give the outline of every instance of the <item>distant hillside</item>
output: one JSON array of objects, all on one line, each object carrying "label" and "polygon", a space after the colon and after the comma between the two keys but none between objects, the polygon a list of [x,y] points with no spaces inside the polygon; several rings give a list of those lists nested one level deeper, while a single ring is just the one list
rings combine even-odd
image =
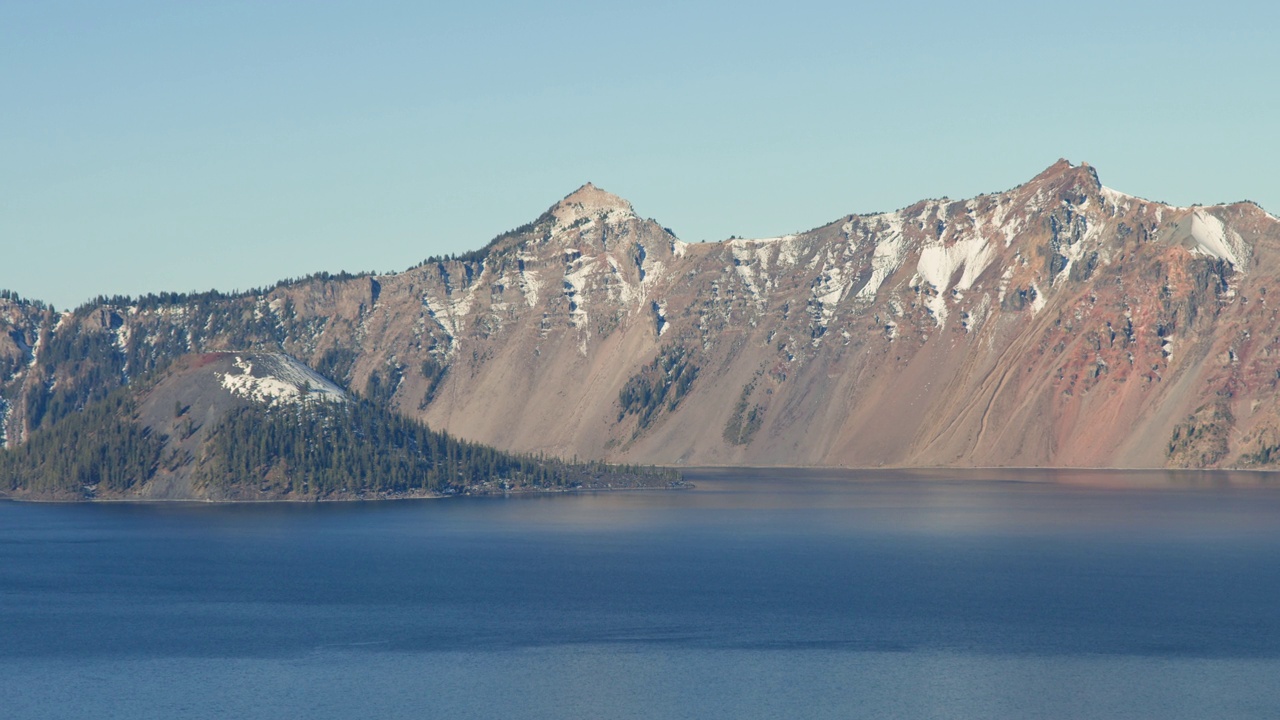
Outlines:
[{"label": "distant hillside", "polygon": [[460,441],[360,397],[354,397],[293,358],[277,353],[210,353],[180,357],[161,372],[118,389],[33,432],[26,443],[0,454],[0,491],[16,497],[39,499],[122,499],[303,500],[423,496],[481,492],[530,491],[585,487],[667,486],[679,479],[671,471],[575,463],[503,452],[479,444]]},{"label": "distant hillside", "polygon": [[1180,208],[1106,188],[1092,167],[1062,160],[1015,188],[964,200],[925,199],[897,211],[843,217],[784,237],[687,244],[616,196],[586,184],[532,221],[459,258],[437,258],[396,274],[318,276],[241,294],[210,293],[101,299],[68,313],[0,294],[0,426],[10,447],[186,354],[244,349],[295,356],[348,392],[462,438],[513,451],[624,462],[702,465],[1273,467],[1280,463],[1280,325],[1273,295],[1280,284],[1280,221],[1250,201]]}]

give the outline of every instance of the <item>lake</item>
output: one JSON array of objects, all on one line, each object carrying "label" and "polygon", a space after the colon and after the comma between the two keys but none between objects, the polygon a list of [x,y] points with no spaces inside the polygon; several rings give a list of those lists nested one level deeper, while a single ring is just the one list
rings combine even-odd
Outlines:
[{"label": "lake", "polygon": [[694,470],[695,489],[306,505],[110,504],[74,505],[0,503],[0,715],[7,718],[780,718],[1280,718],[1280,481],[1263,474],[1030,471],[906,471]]}]

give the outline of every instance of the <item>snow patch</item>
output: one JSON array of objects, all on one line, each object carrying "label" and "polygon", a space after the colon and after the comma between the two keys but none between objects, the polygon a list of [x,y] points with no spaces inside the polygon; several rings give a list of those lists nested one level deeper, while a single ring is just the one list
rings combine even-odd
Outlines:
[{"label": "snow patch", "polygon": [[[835,308],[851,288],[853,279],[845,276],[844,267],[838,264],[829,263],[824,273],[814,282],[809,303],[810,311],[815,327],[827,328],[835,314]],[[819,345],[822,334],[818,333],[811,342],[815,348]]]},{"label": "snow patch", "polygon": [[1116,215],[1128,211],[1132,203],[1142,201],[1134,196],[1126,194],[1105,186],[1101,186],[1101,194],[1104,200],[1110,204],[1112,215]]},{"label": "snow patch", "polygon": [[871,260],[872,274],[868,281],[859,291],[856,297],[860,299],[874,299],[884,281],[898,270],[905,258],[907,248],[903,233],[903,218],[900,211],[876,217],[880,224],[877,229],[879,236]]},{"label": "snow patch", "polygon": [[441,329],[451,336],[453,336],[453,332],[452,323],[446,324],[449,319],[446,313],[446,305],[434,299],[428,294],[424,294],[423,303],[427,311],[429,317],[433,319]]},{"label": "snow patch", "polygon": [[570,302],[570,321],[575,327],[584,328],[588,320],[588,314],[583,306],[587,277],[596,263],[596,258],[580,258],[574,262],[578,267],[565,273],[564,278],[564,294]]},{"label": "snow patch", "polygon": [[[35,341],[29,348],[30,358],[28,364],[28,368],[34,367],[38,361],[43,342],[42,325],[37,321],[32,328],[35,335]],[[62,315],[55,326],[54,331],[61,326],[63,320],[65,319],[66,315]]]},{"label": "snow patch", "polygon": [[762,295],[762,288],[756,283],[755,268],[758,264],[764,276],[764,291],[771,289],[773,282],[770,273],[770,262],[774,252],[774,246],[782,241],[794,239],[793,235],[783,238],[749,239],[734,239],[726,242],[734,259],[734,268],[748,291],[756,300],[758,305],[762,306],[766,300]]},{"label": "snow patch", "polygon": [[1012,265],[1006,267],[1001,275],[998,293],[997,303],[1003,305],[1006,296],[1009,283],[1013,277],[1014,269]]},{"label": "snow patch", "polygon": [[743,262],[758,261],[765,271],[769,270],[776,251],[776,259],[778,267],[792,267],[799,261],[799,249],[796,235],[785,235],[785,236],[757,239],[733,239],[726,242],[736,260]]},{"label": "snow patch", "polygon": [[[480,274],[460,298],[448,293],[444,300],[435,299],[425,292],[423,296],[423,303],[429,315],[450,338],[456,338],[465,330],[465,322],[472,309],[477,288],[481,287],[489,270],[488,265],[482,262]],[[451,343],[449,352],[452,353],[454,347]]]},{"label": "snow patch", "polygon": [[993,250],[985,238],[976,237],[958,241],[950,247],[933,246],[922,249],[917,268],[922,278],[932,284],[941,291],[946,291],[951,278],[958,269],[963,268],[963,273],[954,288],[961,290],[969,289],[994,258]]},{"label": "snow patch", "polygon": [[946,296],[951,287],[950,282],[955,273],[963,268],[961,277],[954,288],[961,291],[969,289],[994,258],[994,252],[985,238],[980,236],[957,241],[949,247],[935,245],[923,248],[916,269],[922,279],[932,285],[937,291],[937,295],[928,300],[927,305],[932,312],[939,327],[944,326],[947,317]]},{"label": "snow patch", "polygon": [[589,325],[589,316],[585,306],[587,300],[588,278],[597,263],[597,257],[577,257],[568,263],[562,281],[563,293],[569,304],[569,323],[579,331],[579,351],[581,355],[586,356],[591,333]]},{"label": "snow patch", "polygon": [[1237,233],[1227,228],[1219,218],[1196,208],[1191,215],[1191,238],[1194,244],[1190,252],[1205,255],[1228,261],[1238,270],[1245,270],[1249,256],[1249,249]]},{"label": "snow patch", "polygon": [[797,236],[792,234],[778,237],[747,239],[749,238],[736,238],[726,241],[732,247],[748,247],[760,245],[769,245],[779,243],[789,243],[795,240]]},{"label": "snow patch", "polygon": [[116,344],[122,353],[127,354],[128,344],[132,333],[132,329],[130,323],[123,323],[116,334]]},{"label": "snow patch", "polygon": [[648,296],[650,290],[665,274],[665,264],[658,260],[646,260],[644,271],[644,276],[640,284],[641,303],[643,298]]},{"label": "snow patch", "polygon": [[[1101,235],[1102,224],[1090,222],[1087,216],[1082,215],[1081,219],[1085,224],[1085,231],[1078,242],[1059,247],[1059,252],[1067,261],[1056,277],[1050,278],[1050,284],[1054,285],[1061,279],[1068,278],[1073,265],[1078,261],[1084,258],[1087,251],[1099,245],[1097,241]],[[1103,257],[1100,252],[1099,257]]]},{"label": "snow patch", "polygon": [[967,333],[976,331],[983,325],[990,314],[991,308],[991,299],[989,294],[983,294],[979,302],[975,304],[962,320],[962,327]]},{"label": "snow patch", "polygon": [[605,257],[611,271],[610,293],[611,299],[615,301],[624,307],[630,308],[633,300],[637,295],[636,291],[622,274],[620,265],[613,255],[607,253]]},{"label": "snow patch", "polygon": [[1047,300],[1043,292],[1038,288],[1037,284],[1033,282],[1031,288],[1035,295],[1035,299],[1033,300],[1031,306],[1033,316],[1037,314],[1047,305]]},{"label": "snow patch", "polygon": [[271,406],[301,403],[305,400],[329,402],[346,402],[346,394],[337,386],[310,368],[288,356],[263,354],[248,356],[236,356],[234,366],[240,373],[219,374],[222,386],[234,395]]},{"label": "snow patch", "polygon": [[651,306],[655,317],[655,323],[659,338],[668,330],[670,326],[666,316],[666,302],[653,301]]},{"label": "snow patch", "polygon": [[1022,228],[1023,218],[1017,215],[1010,221],[1009,214],[1014,207],[1012,203],[1007,203],[1002,195],[996,201],[990,216],[989,224],[1001,233],[1004,239],[1004,246],[1009,247]]},{"label": "snow patch", "polygon": [[763,302],[760,291],[754,280],[752,268],[750,264],[746,263],[739,263],[732,266],[740,277],[748,292],[759,303]]},{"label": "snow patch", "polygon": [[522,269],[519,274],[521,291],[525,298],[527,304],[530,308],[534,307],[538,304],[541,285],[539,281],[537,272],[529,269]]},{"label": "snow patch", "polygon": [[825,306],[832,306],[842,300],[850,285],[843,272],[843,268],[838,265],[831,265],[814,287],[813,297],[819,303]]}]

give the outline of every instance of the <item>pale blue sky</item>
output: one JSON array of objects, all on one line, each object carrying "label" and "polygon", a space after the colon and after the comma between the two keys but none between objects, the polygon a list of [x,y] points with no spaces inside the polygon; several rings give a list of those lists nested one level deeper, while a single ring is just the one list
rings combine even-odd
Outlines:
[{"label": "pale blue sky", "polygon": [[772,235],[814,227],[846,213],[894,209],[925,197],[964,197],[1020,184],[1060,157],[1093,163],[1107,186],[1180,205],[1251,199],[1280,212],[1280,11],[1274,3],[1093,2],[845,3],[794,2],[462,3],[4,2],[0,5],[0,286],[66,307],[100,294],[246,288],[320,270],[399,270],[434,254],[466,251],[535,216],[587,180],[623,196],[688,241]]}]

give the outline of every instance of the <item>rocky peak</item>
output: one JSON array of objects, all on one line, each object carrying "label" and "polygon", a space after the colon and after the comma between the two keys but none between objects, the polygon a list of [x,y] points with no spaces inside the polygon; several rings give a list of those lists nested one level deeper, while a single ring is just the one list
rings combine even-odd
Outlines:
[{"label": "rocky peak", "polygon": [[607,221],[615,221],[635,217],[634,211],[630,203],[620,197],[603,190],[588,182],[567,196],[551,208],[549,212],[560,225],[571,225],[582,220],[602,217]]},{"label": "rocky peak", "polygon": [[1066,197],[1083,198],[1097,193],[1103,188],[1096,169],[1087,163],[1072,165],[1067,159],[1060,159],[1032,179],[1028,186]]}]

